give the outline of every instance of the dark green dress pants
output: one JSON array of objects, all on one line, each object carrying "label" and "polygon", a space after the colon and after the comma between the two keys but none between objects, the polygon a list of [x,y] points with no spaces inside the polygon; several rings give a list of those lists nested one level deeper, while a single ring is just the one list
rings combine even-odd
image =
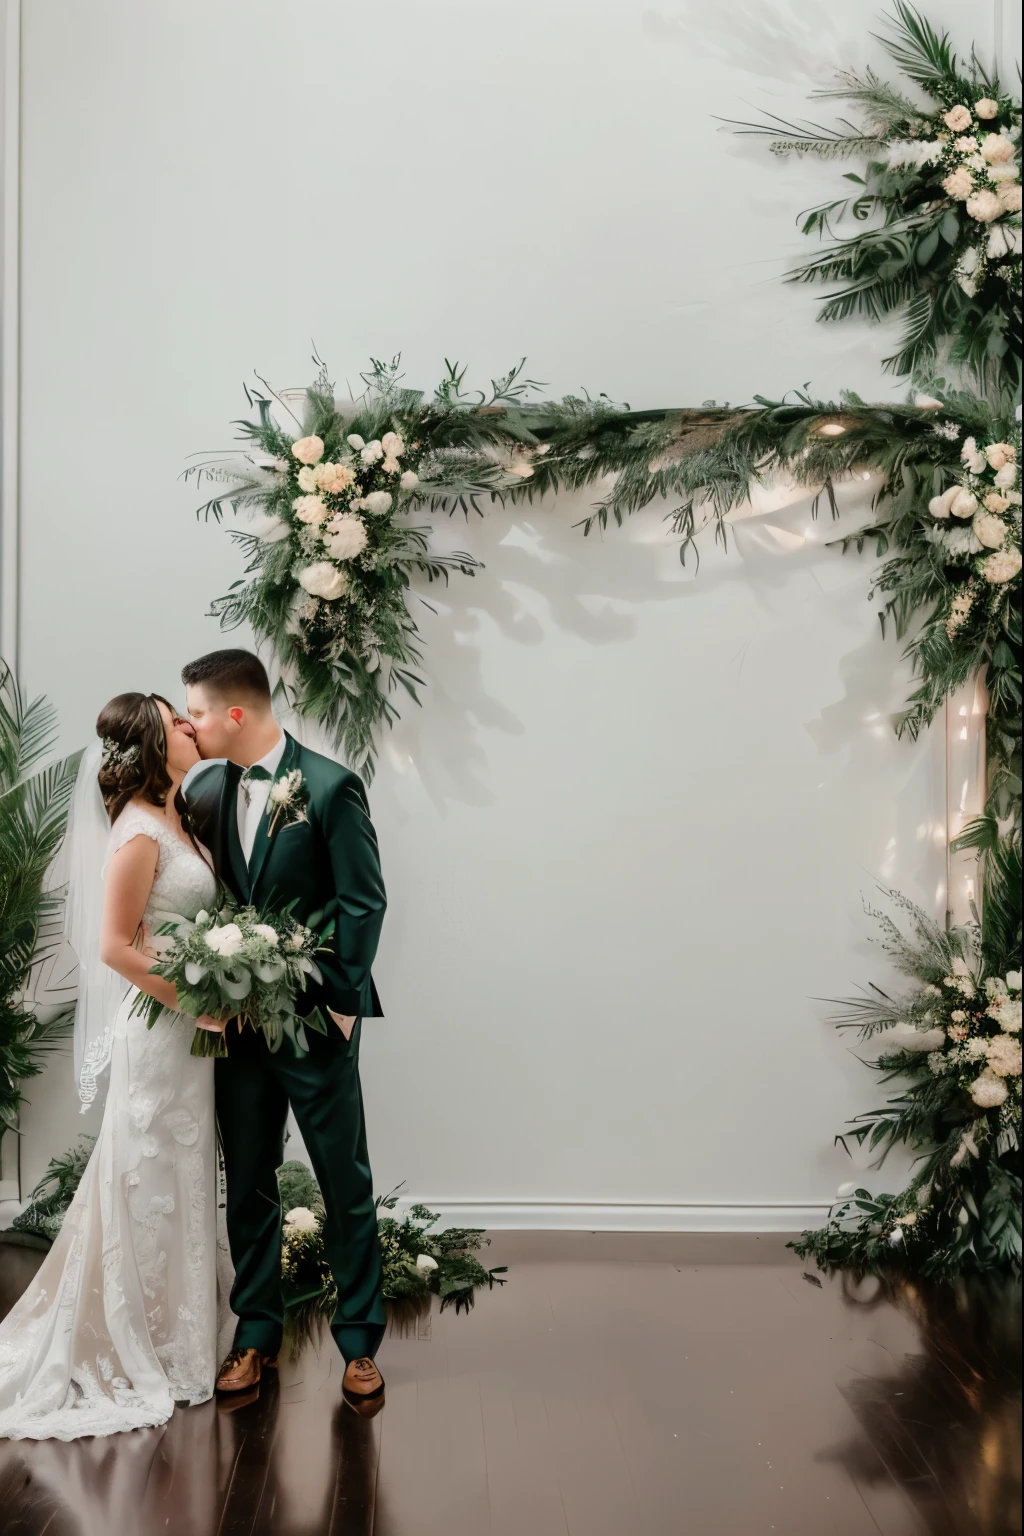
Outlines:
[{"label": "dark green dress pants", "polygon": [[275,1355],[281,1344],[283,1321],[280,1266],[281,1209],[275,1172],[284,1159],[284,1135],[289,1104],[293,1110],[326,1205],[323,1243],[339,1294],[331,1330],[345,1361],[375,1354],[385,1330],[381,1261],[371,1173],[368,1159],[358,1061],[361,1021],[357,1021],[349,1042],[335,1025],[327,1037],[308,1030],[309,1055],[299,1055],[286,1040],[276,1055],[270,1052],[261,1033],[228,1025],[228,1057],[215,1062],[216,1107],[226,1171],[228,1236],[235,1273],[230,1305],[238,1317],[234,1347]]}]

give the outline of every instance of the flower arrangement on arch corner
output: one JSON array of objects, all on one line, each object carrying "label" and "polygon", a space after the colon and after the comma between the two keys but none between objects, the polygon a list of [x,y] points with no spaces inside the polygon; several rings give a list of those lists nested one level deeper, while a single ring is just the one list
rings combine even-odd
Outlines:
[{"label": "flower arrangement on arch corner", "polygon": [[[434,1231],[439,1216],[420,1205],[413,1205],[400,1222],[390,1215],[397,1205],[397,1190],[376,1200],[383,1272],[382,1291],[393,1317],[424,1310],[437,1295],[442,1310],[453,1305],[457,1313],[473,1307],[476,1289],[504,1284],[505,1266],[486,1268],[474,1255],[489,1242],[482,1230],[454,1228]],[[283,1213],[281,1267],[287,1331],[295,1351],[314,1333],[318,1317],[332,1317],[337,1297],[323,1245],[324,1204],[315,1177],[304,1163],[292,1160],[277,1171]]]},{"label": "flower arrangement on arch corner", "polygon": [[515,410],[534,383],[521,378],[522,364],[492,384],[490,395],[463,390],[465,371],[452,364],[432,397],[401,387],[397,358],[389,364],[373,361],[361,397],[339,403],[324,368],[292,412],[291,396],[245,390],[258,418],[237,422],[245,448],[232,458],[218,457],[190,468],[185,475],[227,484],[198,510],[220,521],[227,505],[250,518],[231,529],[248,556],[246,577],[213,603],[211,611],[228,629],[248,621],[258,638],[271,639],[281,672],[279,686],[296,709],[322,724],[352,765],[371,777],[376,730],[398,718],[390,695],[400,686],[418,703],[420,649],[411,605],[413,576],[447,582],[452,571],[472,576],[480,564],[468,553],[437,554],[429,549],[429,529],[407,520],[415,506],[466,510],[481,495],[501,494],[533,472],[521,443],[533,439]]},{"label": "flower arrangement on arch corner", "polygon": [[973,1272],[1021,1270],[1021,847],[1019,835],[1003,837],[987,855],[984,919],[945,930],[897,892],[887,894],[909,917],[909,935],[886,913],[871,911],[882,927],[884,948],[911,985],[897,997],[874,985],[863,996],[843,1003],[837,1026],[856,1029],[863,1041],[881,1035],[881,1052],[869,1065],[898,1091],[882,1107],[860,1114],[836,1140],[846,1146],[849,1140],[878,1154],[877,1167],[895,1145],[911,1145],[918,1158],[908,1186],[897,1194],[876,1194],[850,1183],[841,1187],[825,1228],[804,1234],[791,1247],[823,1268],[878,1272],[899,1269],[942,1280]]},{"label": "flower arrangement on arch corner", "polygon": [[[966,364],[985,385],[1019,386],[1021,326],[1021,106],[981,64],[974,51],[961,63],[946,32],[938,33],[912,5],[897,0],[887,35],[878,39],[915,89],[914,99],[870,70],[840,72],[836,86],[813,93],[816,98],[850,102],[863,114],[863,127],[844,120],[837,129],[769,117],[762,123],[732,123],[739,132],[768,137],[775,154],[812,154],[825,159],[866,158],[865,174],[846,173],[853,191],[802,214],[802,232],[834,240],[818,256],[788,274],[792,281],[843,284],[827,298],[818,318],[829,322],[859,313],[875,321],[898,312],[904,319],[903,339],[885,365],[898,374],[930,377],[947,349],[950,362]],[[860,231],[835,236],[852,225],[862,225]]]}]

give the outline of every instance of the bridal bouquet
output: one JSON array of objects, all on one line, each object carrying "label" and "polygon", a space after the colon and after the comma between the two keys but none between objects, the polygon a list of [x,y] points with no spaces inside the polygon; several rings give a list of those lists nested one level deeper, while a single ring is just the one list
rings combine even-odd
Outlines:
[{"label": "bridal bouquet", "polygon": [[[300,1018],[295,1004],[310,978],[319,983],[322,977],[313,957],[328,935],[319,937],[292,917],[289,912],[269,913],[227,903],[215,912],[200,911],[193,926],[167,925],[159,931],[173,940],[150,971],[175,985],[180,1011],[195,1017],[206,1014],[262,1030],[272,1051],[277,1051],[285,1037],[300,1051],[308,1051],[304,1025],[326,1034],[326,1026],[316,1009]],[[226,1057],[225,1035],[197,1027],[190,1052],[196,1057]],[[136,1006],[151,1028],[165,1008],[155,999],[141,994]]]}]

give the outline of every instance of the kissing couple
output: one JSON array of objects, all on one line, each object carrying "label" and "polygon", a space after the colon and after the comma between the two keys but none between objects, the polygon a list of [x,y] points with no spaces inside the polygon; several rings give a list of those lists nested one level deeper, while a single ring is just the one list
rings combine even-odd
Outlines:
[{"label": "kissing couple", "polygon": [[[84,1108],[95,1098],[99,1076],[110,1072],[102,1125],[75,1198],[35,1279],[0,1326],[0,1437],[68,1440],[164,1423],[175,1408],[254,1387],[276,1360],[282,1339],[280,1166],[289,1107],[294,1113],[324,1198],[324,1246],[338,1292],[331,1330],[345,1362],[343,1398],[359,1414],[370,1417],[383,1406],[384,1383],[373,1361],[385,1326],[377,1223],[358,1069],[361,1019],[381,1015],[371,972],[386,904],[376,840],[362,783],[354,773],[297,743],[275,720],[266,670],[255,655],[236,649],[215,651],[183,668],[187,716],[156,694],[122,693],[103,708],[76,782],[65,852],[68,862],[67,935],[81,965],[75,1024],[75,1067]],[[286,1039],[272,1054],[261,1031],[211,1017],[183,1017],[173,984],[152,971],[169,923],[190,923],[226,891],[240,905],[289,907],[295,919],[331,935],[317,959],[322,980],[308,987],[309,1008],[318,1007],[329,1032],[307,1032],[308,1054]],[[226,1179],[226,1227],[234,1273],[229,1309],[237,1318],[232,1349],[218,1362],[217,1127]],[[226,1032],[227,1055],[213,1060],[189,1054],[196,1027]],[[298,814],[273,814],[271,788],[284,779],[302,791]],[[166,1008],[151,1029],[138,1013],[139,992]]]}]

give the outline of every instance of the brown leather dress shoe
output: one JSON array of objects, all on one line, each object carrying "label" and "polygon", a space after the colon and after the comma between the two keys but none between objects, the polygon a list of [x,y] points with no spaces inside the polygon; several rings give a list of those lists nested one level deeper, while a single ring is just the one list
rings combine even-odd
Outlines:
[{"label": "brown leather dress shoe", "polygon": [[233,1349],[222,1363],[216,1382],[216,1390],[223,1392],[238,1392],[247,1391],[259,1385],[261,1370],[261,1356],[257,1349]]},{"label": "brown leather dress shoe", "polygon": [[374,1417],[383,1409],[385,1401],[385,1383],[372,1359],[365,1357],[350,1362],[346,1368],[343,1383],[343,1400],[358,1416],[368,1419]]}]

